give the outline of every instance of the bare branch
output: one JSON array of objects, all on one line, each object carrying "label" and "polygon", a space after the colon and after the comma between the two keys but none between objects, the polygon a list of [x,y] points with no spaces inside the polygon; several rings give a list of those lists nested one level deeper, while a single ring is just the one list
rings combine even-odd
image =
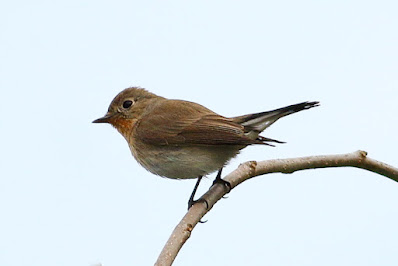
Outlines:
[{"label": "bare branch", "polygon": [[[334,167],[352,167],[361,168],[387,177],[398,182],[398,169],[384,163],[368,158],[366,151],[357,151],[353,153],[336,155],[312,156],[308,157],[285,159],[270,160],[258,162],[252,161],[242,164],[235,170],[226,176],[224,180],[230,182],[232,188],[253,177],[270,173],[291,173],[302,170],[310,169]],[[210,208],[206,209],[206,203],[197,203],[192,206],[174,230],[159,256],[155,265],[162,266],[171,265],[176,257],[180,249],[188,239],[195,226],[212,207],[219,200],[228,192],[227,188],[220,184],[216,184],[209,189],[201,198],[206,200]]]}]

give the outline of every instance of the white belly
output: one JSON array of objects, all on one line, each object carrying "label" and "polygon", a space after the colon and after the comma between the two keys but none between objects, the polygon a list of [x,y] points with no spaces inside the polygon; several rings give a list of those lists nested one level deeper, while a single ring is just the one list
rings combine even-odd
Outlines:
[{"label": "white belly", "polygon": [[157,175],[169,178],[178,179],[185,179],[196,178],[200,176],[204,176],[220,169],[232,158],[238,154],[241,147],[231,146],[196,146],[192,147],[172,146],[156,146],[156,149],[151,149],[148,145],[145,149],[139,150],[131,149],[133,155],[140,164],[149,171]]}]

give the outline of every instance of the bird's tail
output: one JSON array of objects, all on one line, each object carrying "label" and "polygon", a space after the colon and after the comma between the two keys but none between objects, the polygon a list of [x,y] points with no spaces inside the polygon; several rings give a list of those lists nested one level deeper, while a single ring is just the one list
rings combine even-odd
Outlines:
[{"label": "bird's tail", "polygon": [[320,106],[318,101],[313,102],[305,102],[288,106],[281,108],[269,111],[258,113],[245,115],[232,118],[234,122],[238,123],[244,126],[245,132],[246,135],[251,138],[266,142],[272,142],[283,143],[283,142],[263,137],[259,137],[259,134],[275,122],[280,118],[303,110],[309,109],[313,107]]}]

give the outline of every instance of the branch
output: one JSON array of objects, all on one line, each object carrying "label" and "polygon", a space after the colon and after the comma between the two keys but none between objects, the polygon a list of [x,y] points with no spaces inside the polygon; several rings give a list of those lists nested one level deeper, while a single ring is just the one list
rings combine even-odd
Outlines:
[{"label": "branch", "polygon": [[[319,168],[338,167],[352,167],[361,168],[387,177],[398,182],[398,169],[384,163],[368,158],[366,151],[355,151],[357,152],[347,154],[337,155],[314,156],[298,158],[270,160],[258,162],[252,161],[242,164],[235,170],[226,176],[224,180],[230,182],[232,188],[253,177],[270,173],[291,173],[302,170]],[[200,198],[205,199],[208,204],[208,209],[204,202],[198,202],[192,206],[174,230],[164,247],[155,264],[159,266],[171,265],[176,257],[181,248],[190,236],[192,231],[196,225],[208,211],[210,211],[216,202],[229,192],[227,188],[221,184],[215,184]]]}]

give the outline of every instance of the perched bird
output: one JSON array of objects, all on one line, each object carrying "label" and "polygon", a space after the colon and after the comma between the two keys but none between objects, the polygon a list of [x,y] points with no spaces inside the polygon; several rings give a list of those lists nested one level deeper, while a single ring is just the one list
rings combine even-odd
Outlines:
[{"label": "perched bird", "polygon": [[280,118],[296,112],[318,106],[320,102],[305,102],[270,111],[229,118],[220,115],[199,104],[187,101],[167,99],[156,95],[142,88],[132,87],[121,91],[112,101],[105,116],[93,121],[93,123],[108,123],[115,127],[125,138],[135,159],[146,169],[152,173],[160,176],[175,179],[190,179],[199,178],[188,202],[189,208],[194,202],[194,195],[202,177],[208,174],[218,170],[215,182],[229,183],[221,179],[221,170],[227,162],[238,154],[240,150],[249,145],[256,144],[274,146],[270,143],[284,143],[280,141],[260,136],[261,132]]}]

